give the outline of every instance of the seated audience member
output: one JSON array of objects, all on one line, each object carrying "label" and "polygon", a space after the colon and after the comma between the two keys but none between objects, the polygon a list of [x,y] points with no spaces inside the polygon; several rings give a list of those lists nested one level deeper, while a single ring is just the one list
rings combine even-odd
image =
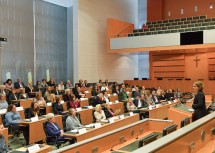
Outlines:
[{"label": "seated audience member", "polygon": [[0,94],[3,94],[5,95],[9,92],[6,90],[6,86],[4,85],[0,85]]},{"label": "seated audience member", "polygon": [[27,115],[26,119],[27,118],[30,119],[28,118],[36,117],[37,115],[37,117],[41,115],[40,112],[40,110],[37,103],[36,102],[32,102],[31,104],[31,108],[29,108]]},{"label": "seated audience member", "polygon": [[42,79],[42,82],[40,84],[44,91],[45,91],[48,86],[47,81],[46,83],[46,79]]},{"label": "seated audience member", "polygon": [[3,125],[0,125],[0,152],[3,153],[9,153],[9,148],[7,146],[4,135],[3,134],[4,129]]},{"label": "seated audience member", "polygon": [[143,30],[147,28],[147,26],[144,22],[142,25],[142,28]]},{"label": "seated audience member", "polygon": [[71,84],[70,80],[67,80],[66,87],[66,89],[73,88],[72,84]]},{"label": "seated audience member", "polygon": [[80,92],[83,94],[86,94],[84,93],[88,90],[87,89],[84,83],[83,83],[80,88]]},{"label": "seated audience member", "polygon": [[61,92],[59,88],[59,85],[57,85],[54,89],[53,93],[56,95],[61,95]]},{"label": "seated audience member", "polygon": [[38,81],[37,81],[35,86],[34,84],[34,89],[32,89],[36,92],[40,92],[40,91],[44,93],[43,91],[43,87],[41,85],[40,81]]},{"label": "seated audience member", "polygon": [[104,100],[107,104],[108,103],[110,102],[109,97],[107,91],[104,91],[104,95],[103,98],[104,96]]},{"label": "seated audience member", "polygon": [[54,114],[58,114],[62,115],[64,111],[63,106],[61,103],[62,99],[61,97],[57,97],[56,99],[56,103],[54,105]]},{"label": "seated audience member", "polygon": [[[155,103],[156,104],[160,103],[156,94],[155,90],[153,90],[151,94],[152,94],[152,98]],[[160,92],[160,91],[159,90],[159,92]]]},{"label": "seated audience member", "polygon": [[145,86],[142,86],[140,92],[140,94],[144,94],[145,96],[146,93]]},{"label": "seated audience member", "polygon": [[175,93],[175,97],[178,98],[182,98],[183,96],[183,94],[180,89],[177,89]]},{"label": "seated audience member", "polygon": [[102,85],[102,80],[100,78],[98,83],[101,88]]},{"label": "seated audience member", "polygon": [[55,103],[56,101],[56,95],[55,94],[51,94],[50,97],[50,101],[48,102]]},{"label": "seated audience member", "polygon": [[87,80],[84,80],[85,87],[87,87],[87,88],[91,86],[88,82]]},{"label": "seated audience member", "polygon": [[29,82],[27,86],[24,88],[26,88],[25,92],[28,93],[33,92],[34,91],[34,87],[32,86],[32,82]]},{"label": "seated audience member", "polygon": [[66,89],[65,92],[65,94],[63,96],[63,100],[66,102],[68,102],[72,100],[71,93],[70,94],[70,89]]},{"label": "seated audience member", "polygon": [[109,90],[105,83],[103,83],[101,88],[101,92],[104,91],[108,91]]},{"label": "seated audience member", "polygon": [[139,90],[137,86],[136,86],[131,90],[133,90],[132,93],[132,97],[134,98],[138,96],[140,96]]},{"label": "seated audience member", "polygon": [[22,82],[20,78],[19,79],[18,77],[17,82],[14,83],[14,87],[15,89],[24,88],[25,86],[23,82]]},{"label": "seated audience member", "polygon": [[135,98],[133,102],[136,107],[139,108],[144,108],[148,107],[148,105],[147,100],[146,100],[144,95],[142,93],[139,98],[139,96],[138,96]]},{"label": "seated audience member", "polygon": [[[123,83],[120,88],[120,93],[123,92],[124,88],[125,89],[125,85]],[[125,90],[125,91],[126,91],[127,90]]]},{"label": "seated audience member", "polygon": [[161,101],[165,101],[166,99],[165,94],[163,90],[159,90],[161,91],[157,92],[158,101],[160,102]]},{"label": "seated audience member", "polygon": [[97,104],[95,110],[94,115],[97,122],[100,122],[102,120],[106,120],[106,117],[104,111],[102,109],[100,104]]},{"label": "seated audience member", "polygon": [[119,86],[117,85],[113,87],[112,91],[113,95],[114,93],[118,95],[120,94]]},{"label": "seated audience member", "polygon": [[104,82],[107,87],[110,85],[111,85],[108,81],[108,79],[106,79],[105,82]]},{"label": "seated audience member", "polygon": [[131,98],[128,98],[127,105],[127,110],[131,112],[132,111],[133,112],[139,109],[134,105],[134,104]]},{"label": "seated audience member", "polygon": [[82,83],[83,85],[83,81],[84,80],[80,79],[78,85],[77,83],[78,87],[81,87]]},{"label": "seated audience member", "polygon": [[21,92],[19,95],[19,99],[27,99],[28,98],[28,94],[26,93],[25,92],[25,88],[23,88],[22,87]]},{"label": "seated audience member", "polygon": [[100,91],[97,85],[95,85],[92,90],[91,93],[92,96],[97,96],[100,92]]},{"label": "seated audience member", "polygon": [[77,83],[76,85],[72,90],[74,95],[79,99],[82,97],[78,94],[80,94],[80,88]]},{"label": "seated audience member", "polygon": [[70,102],[69,103],[70,108],[74,108],[75,109],[79,107],[80,107],[80,103],[78,99],[78,97],[77,99],[75,95],[72,95],[71,98],[72,98]]},{"label": "seated audience member", "polygon": [[152,95],[150,93],[146,93],[148,94],[145,94],[145,100],[146,98],[148,105],[149,103],[149,106],[155,107],[155,104],[152,98]]},{"label": "seated audience member", "polygon": [[173,94],[172,89],[171,89],[167,90],[167,91],[165,95],[166,99],[169,100],[173,100],[174,98],[174,92]]},{"label": "seated audience member", "polygon": [[36,93],[36,95],[33,101],[37,103],[39,108],[41,106],[46,106],[46,102],[42,96],[41,93]]},{"label": "seated audience member", "polygon": [[63,80],[62,82],[61,80],[58,86],[60,91],[65,89],[64,86]]},{"label": "seated audience member", "polygon": [[51,79],[47,82],[48,86],[55,86],[55,83],[53,78],[49,78]]},{"label": "seated audience member", "polygon": [[105,103],[104,98],[102,93],[99,93],[94,101],[92,105],[94,108],[97,104],[101,104]]},{"label": "seated audience member", "polygon": [[127,93],[125,88],[124,87],[121,93],[122,97],[122,101],[127,101],[129,97]]},{"label": "seated audience member", "polygon": [[4,94],[0,94],[0,110],[3,109],[7,109],[8,107],[8,102],[6,100],[6,96]]},{"label": "seated audience member", "polygon": [[104,111],[106,118],[108,118],[118,115],[120,113],[120,109],[119,109],[115,111],[112,110],[110,106],[112,106],[110,104],[106,104],[104,110]]},{"label": "seated audience member", "polygon": [[9,96],[9,104],[11,104],[13,100],[18,100],[18,96],[16,92],[16,90],[17,89],[13,88],[11,94]]},{"label": "seated audience member", "polygon": [[6,83],[5,81],[6,90],[11,91],[12,91],[12,90],[14,87],[11,79],[7,79]]},{"label": "seated audience member", "polygon": [[48,86],[44,95],[44,99],[48,102],[50,101],[51,89],[51,88],[52,87]]},{"label": "seated audience member", "polygon": [[57,123],[56,124],[55,118],[53,113],[48,113],[46,117],[48,121],[45,128],[46,128],[46,131],[49,136],[53,136],[53,138],[52,137],[48,137],[48,140],[46,141],[50,142],[54,142],[56,139],[54,137],[57,137],[57,141],[65,141],[63,134],[64,134],[64,131],[60,129],[60,128]]},{"label": "seated audience member", "polygon": [[72,108],[70,109],[69,109],[68,113],[69,115],[66,120],[66,127],[67,131],[70,131],[75,129],[79,129],[83,127],[83,126],[80,122],[80,121],[76,115],[76,110]]},{"label": "seated audience member", "polygon": [[26,141],[26,145],[30,144],[29,143],[29,128],[28,126],[24,127],[26,126],[20,126],[19,124],[21,121],[22,120],[20,115],[19,112],[16,111],[16,106],[12,104],[10,104],[7,109],[7,113],[5,115],[5,126],[13,129],[11,130],[14,131],[18,131],[16,132],[18,135],[19,131],[23,131],[23,134]]}]

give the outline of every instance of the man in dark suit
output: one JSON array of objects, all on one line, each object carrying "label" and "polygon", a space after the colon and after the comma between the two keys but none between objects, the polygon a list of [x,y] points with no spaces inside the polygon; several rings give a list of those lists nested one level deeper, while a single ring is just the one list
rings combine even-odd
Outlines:
[{"label": "man in dark suit", "polygon": [[[9,104],[11,104],[13,100],[18,100],[18,95],[16,93],[16,89],[12,89],[12,91],[9,96]],[[15,103],[16,106],[18,106],[18,103]]]},{"label": "man in dark suit", "polygon": [[58,85],[57,85],[54,90],[53,93],[56,95],[61,95],[61,93],[59,89]]},{"label": "man in dark suit", "polygon": [[14,83],[14,87],[15,89],[24,88],[25,86],[23,82],[22,82],[20,78],[19,79],[18,77],[17,82]]},{"label": "man in dark suit", "polygon": [[148,103],[145,98],[143,94],[141,94],[141,95],[136,97],[133,102],[136,107],[139,108],[144,108],[148,107],[149,104]]},{"label": "man in dark suit", "polygon": [[160,103],[159,102],[159,100],[156,94],[155,90],[153,90],[152,93],[152,99],[155,103],[156,104]]},{"label": "man in dark suit", "polygon": [[93,105],[94,108],[97,104],[103,104],[104,102],[104,97],[102,93],[99,93],[94,101],[92,105]]}]

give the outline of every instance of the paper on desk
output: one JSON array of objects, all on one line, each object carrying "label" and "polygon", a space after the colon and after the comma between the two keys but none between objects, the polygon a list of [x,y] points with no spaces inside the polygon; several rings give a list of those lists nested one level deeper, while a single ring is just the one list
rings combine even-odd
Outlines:
[{"label": "paper on desk", "polygon": [[77,133],[79,131],[76,129],[72,130],[69,132]]},{"label": "paper on desk", "polygon": [[89,128],[93,128],[94,126],[93,122],[92,124],[85,125],[84,127]]},{"label": "paper on desk", "polygon": [[101,122],[108,123],[108,120],[102,119]]},{"label": "paper on desk", "polygon": [[16,151],[26,152],[27,148],[26,147],[23,147],[16,149]]},{"label": "paper on desk", "polygon": [[194,109],[191,108],[187,110],[190,110],[188,111],[194,112]]}]

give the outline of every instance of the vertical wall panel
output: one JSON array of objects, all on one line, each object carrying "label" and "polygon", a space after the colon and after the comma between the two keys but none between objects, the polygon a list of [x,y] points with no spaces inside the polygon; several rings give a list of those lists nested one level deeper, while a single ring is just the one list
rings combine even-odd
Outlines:
[{"label": "vertical wall panel", "polygon": [[36,70],[37,80],[42,80],[40,79],[46,78],[46,70],[49,69],[49,71],[50,77],[54,77],[55,81],[58,82],[61,80],[65,81],[67,76],[66,70],[67,58],[67,11],[65,7],[58,6],[53,4],[38,0],[35,0],[35,36],[36,60],[36,66],[37,64]]}]

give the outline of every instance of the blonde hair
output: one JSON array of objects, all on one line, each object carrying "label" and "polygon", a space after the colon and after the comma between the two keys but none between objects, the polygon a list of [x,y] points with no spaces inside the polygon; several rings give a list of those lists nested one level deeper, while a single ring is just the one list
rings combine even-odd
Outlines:
[{"label": "blonde hair", "polygon": [[100,111],[101,107],[100,103],[99,105],[98,103],[95,108],[95,111],[98,111],[96,112]]},{"label": "blonde hair", "polygon": [[194,85],[198,87],[199,91],[202,91],[204,87],[204,85],[202,81],[197,81],[193,83],[195,84]]}]

